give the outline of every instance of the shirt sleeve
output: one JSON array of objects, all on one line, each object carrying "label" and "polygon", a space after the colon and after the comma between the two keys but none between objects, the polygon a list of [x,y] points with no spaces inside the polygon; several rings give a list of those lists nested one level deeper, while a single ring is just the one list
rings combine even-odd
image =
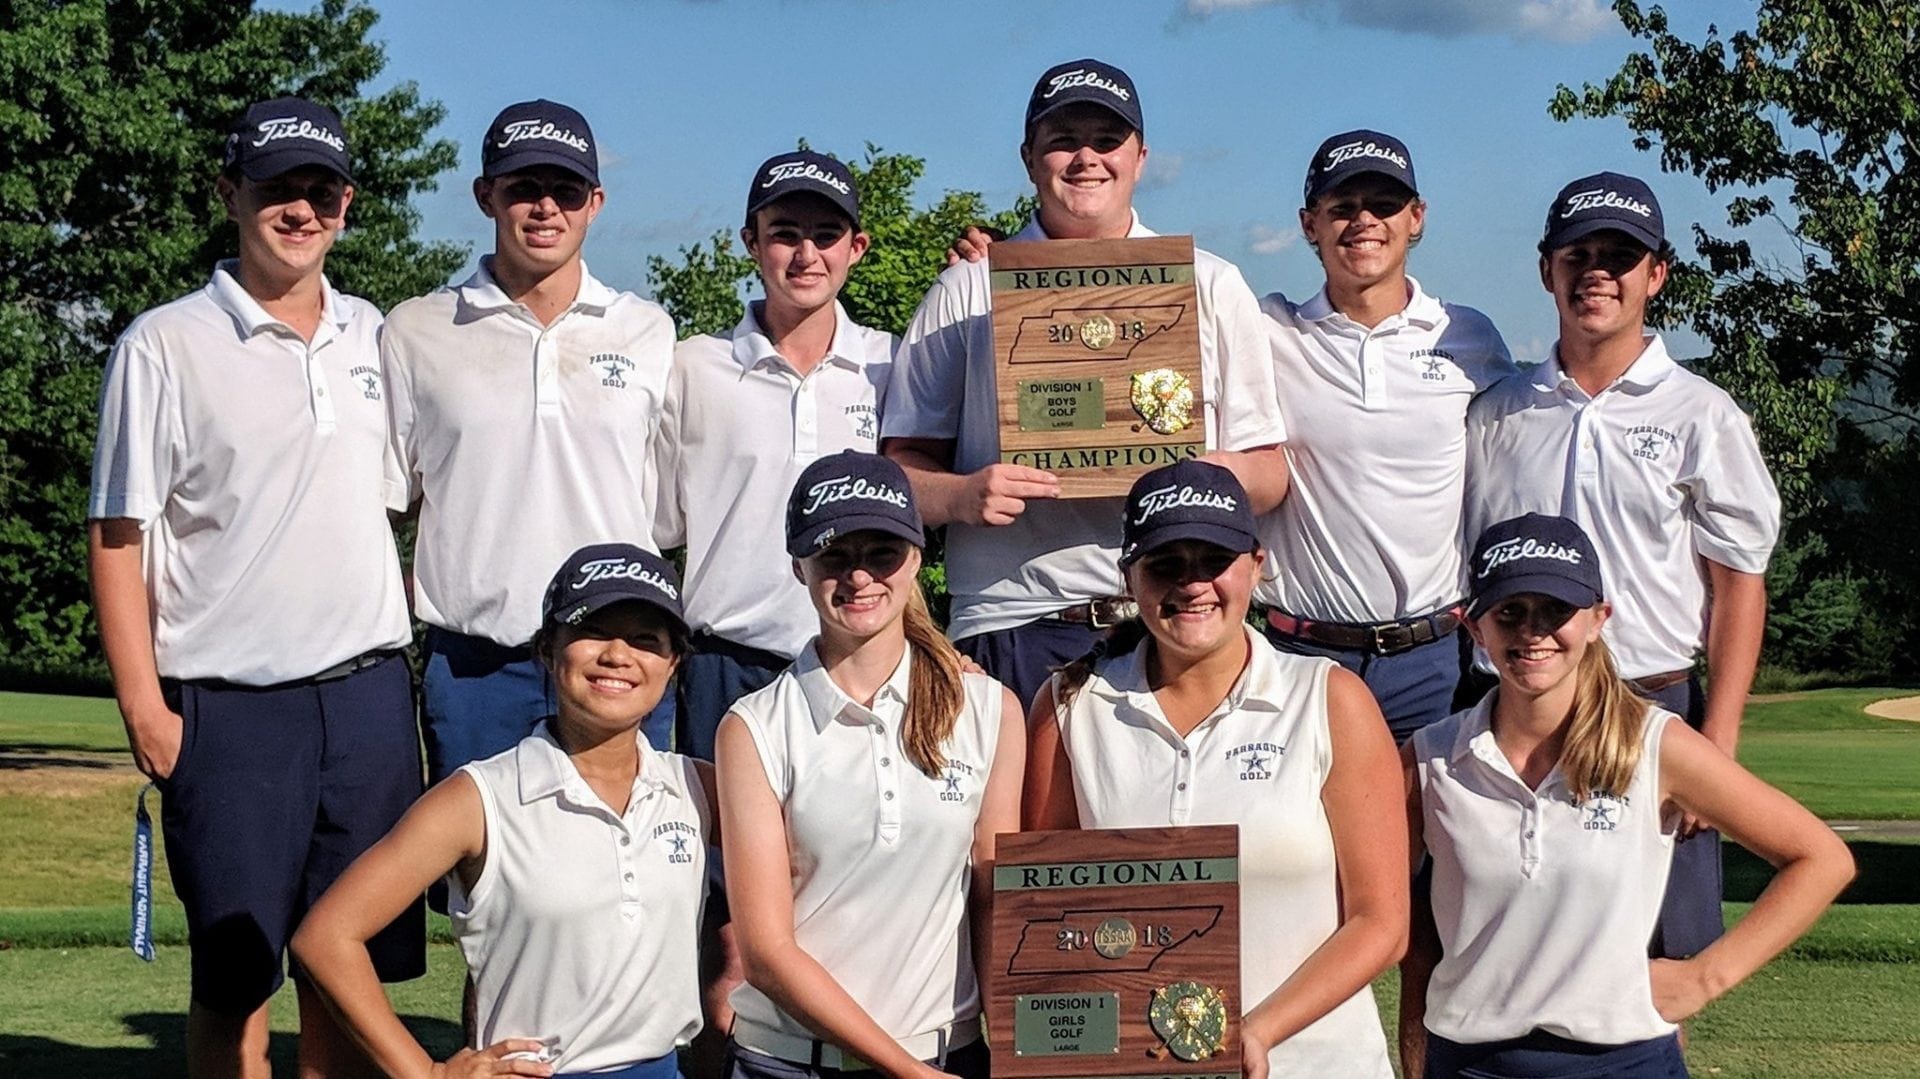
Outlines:
[{"label": "shirt sleeve", "polygon": [[401,355],[401,347],[390,323],[382,324],[379,334],[381,364],[387,392],[388,427],[388,447],[385,455],[383,493],[387,508],[394,512],[404,512],[420,498],[422,490],[417,451],[413,437],[416,414],[409,366]]},{"label": "shirt sleeve", "polygon": [[1699,447],[1688,478],[1688,513],[1693,526],[1693,548],[1698,554],[1740,572],[1764,573],[1780,529],[1780,503],[1776,488],[1761,454],[1748,417],[1728,400],[1724,408],[1710,409],[1694,440]]},{"label": "shirt sleeve", "polygon": [[990,319],[990,311],[973,312],[965,299],[965,274],[986,272],[964,263],[943,272],[920,305],[898,346],[884,396],[885,408],[881,416],[881,437],[958,439],[974,321]]},{"label": "shirt sleeve", "polygon": [[135,327],[121,338],[109,357],[104,375],[88,509],[88,519],[126,518],[136,521],[144,530],[157,519],[171,491],[174,459],[178,444],[178,405],[158,348]]},{"label": "shirt sleeve", "polygon": [[1280,444],[1287,440],[1287,430],[1277,395],[1273,355],[1259,303],[1237,268],[1208,254],[1196,252],[1196,259],[1215,258],[1218,269],[1210,275],[1200,299],[1204,314],[1199,326],[1202,357],[1212,357],[1207,404],[1212,417],[1208,438],[1214,448],[1241,450]]},{"label": "shirt sleeve", "polygon": [[1468,308],[1454,308],[1450,313],[1450,329],[1457,325],[1463,332],[1463,343],[1449,346],[1467,361],[1464,367],[1477,393],[1489,388],[1517,370],[1503,337],[1489,318],[1480,311]]},{"label": "shirt sleeve", "polygon": [[659,422],[654,433],[650,455],[655,516],[653,534],[656,549],[664,551],[686,543],[684,509],[679,482],[681,474],[681,427],[686,402],[687,358],[682,350],[676,349],[675,359],[668,376]]}]

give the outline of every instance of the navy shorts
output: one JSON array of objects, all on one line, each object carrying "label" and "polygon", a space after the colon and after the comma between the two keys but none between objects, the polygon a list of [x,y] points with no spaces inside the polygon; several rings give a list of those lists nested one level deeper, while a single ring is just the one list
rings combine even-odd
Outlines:
[{"label": "navy shorts", "polygon": [[1281,652],[1329,658],[1362,678],[1377,701],[1396,744],[1404,743],[1422,728],[1449,715],[1460,674],[1458,636],[1466,636],[1462,630],[1393,655],[1380,655],[1369,651],[1334,648],[1280,633],[1269,625],[1264,628],[1268,639]]},{"label": "navy shorts", "polygon": [[767,685],[792,664],[790,659],[778,654],[742,645],[706,632],[694,634],[689,654],[683,658],[677,674],[678,706],[675,746],[677,752],[704,760],[713,760],[717,727],[737,700]]},{"label": "navy shorts", "polygon": [[1048,618],[1034,621],[1010,629],[973,635],[955,642],[956,649],[977,663],[991,676],[1015,692],[1023,709],[1030,709],[1034,699],[1053,672],[1083,657],[1109,630]]},{"label": "navy shorts", "polygon": [[[816,1066],[787,1060],[742,1048],[729,1038],[722,1079],[872,1079],[880,1074],[871,1068],[848,1070]],[[945,1073],[970,1079],[989,1079],[989,1053],[985,1039],[977,1039],[967,1045],[951,1051],[944,1062],[933,1060],[925,1061]]]},{"label": "navy shorts", "polygon": [[1677,1036],[1673,1035],[1621,1045],[1594,1045],[1536,1032],[1525,1037],[1500,1042],[1467,1044],[1453,1042],[1428,1033],[1424,1075],[1429,1079],[1687,1079],[1688,1073]]},{"label": "navy shorts", "polygon": [[[1675,844],[1667,888],[1648,954],[1656,958],[1687,959],[1697,954],[1723,935],[1723,872],[1719,831],[1705,830]],[[1690,727],[1699,730],[1704,720],[1705,696],[1697,676],[1690,678],[1651,695],[1654,702],[1684,719]]]},{"label": "navy shorts", "polygon": [[[183,718],[181,750],[172,775],[161,783],[163,832],[171,879],[185,909],[190,936],[192,1000],[217,1012],[246,1015],[267,1001],[282,983],[284,949],[303,914],[360,854],[387,833],[423,791],[410,671],[397,655],[337,680],[248,687],[213,680],[161,683],[168,702]],[[417,903],[368,941],[374,967],[384,981],[406,980],[425,973],[425,909]]]}]

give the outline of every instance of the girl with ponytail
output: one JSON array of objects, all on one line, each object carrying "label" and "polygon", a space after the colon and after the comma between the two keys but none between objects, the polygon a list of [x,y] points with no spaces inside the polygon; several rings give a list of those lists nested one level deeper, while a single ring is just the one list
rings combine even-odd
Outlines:
[{"label": "girl with ponytail", "polygon": [[736,1016],[729,1045],[728,1079],[795,1079],[869,1067],[889,1076],[987,1075],[987,1052],[980,1036],[981,978],[971,941],[984,941],[994,835],[1016,830],[1025,745],[1023,713],[1010,692],[983,674],[968,672],[924,606],[917,582],[924,531],[906,475],[884,456],[847,452],[820,459],[803,471],[788,502],[786,545],[818,615],[819,633],[775,682],[735,703],[717,731],[716,764],[732,924],[747,982],[731,995]]},{"label": "girl with ponytail", "polygon": [[[1531,514],[1492,525],[1474,545],[1467,626],[1499,674],[1499,685],[1476,706],[1419,731],[1403,750],[1411,854],[1432,854],[1432,908],[1439,952],[1419,935],[1403,969],[1401,1039],[1408,1076],[1544,1079],[1567,1076],[1664,1079],[1687,1075],[1676,1026],[1758,969],[1807,929],[1853,875],[1852,861],[1842,841],[1797,803],[1758,779],[1670,713],[1636,695],[1618,674],[1600,632],[1610,617],[1594,545],[1573,520]],[[1648,947],[1666,890],[1676,820],[1691,813],[1770,861],[1779,871],[1744,920],[1692,959],[1648,959]]]}]

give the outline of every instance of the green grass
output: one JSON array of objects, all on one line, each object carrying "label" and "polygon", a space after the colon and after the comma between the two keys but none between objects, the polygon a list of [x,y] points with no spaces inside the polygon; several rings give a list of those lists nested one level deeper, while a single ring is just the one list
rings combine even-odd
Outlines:
[{"label": "green grass", "polygon": [[1826,819],[1920,819],[1920,724],[1888,720],[1866,715],[1862,708],[1875,700],[1915,693],[1915,689],[1822,689],[1794,699],[1752,704],[1747,709],[1739,756],[1745,765]]},{"label": "green grass", "polygon": [[0,751],[90,751],[121,752],[129,747],[114,700],[86,697],[0,692]]}]

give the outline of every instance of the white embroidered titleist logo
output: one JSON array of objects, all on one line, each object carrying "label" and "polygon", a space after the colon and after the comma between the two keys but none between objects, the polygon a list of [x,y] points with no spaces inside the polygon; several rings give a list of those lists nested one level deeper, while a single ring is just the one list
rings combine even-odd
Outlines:
[{"label": "white embroidered titleist logo", "polygon": [[1482,555],[1483,565],[1476,576],[1483,579],[1494,569],[1506,563],[1525,558],[1547,558],[1574,564],[1582,562],[1581,553],[1577,550],[1555,543],[1543,543],[1531,537],[1517,537],[1492,545]]},{"label": "white embroidered titleist logo", "polygon": [[1325,168],[1329,169],[1348,160],[1365,157],[1377,158],[1388,161],[1402,169],[1408,168],[1408,162],[1403,156],[1386,147],[1381,146],[1371,141],[1357,141],[1339,146],[1329,151]]},{"label": "white embroidered titleist logo", "polygon": [[1041,97],[1048,100],[1063,90],[1078,86],[1088,86],[1102,90],[1124,101],[1131,100],[1131,95],[1127,89],[1116,82],[1105,78],[1096,72],[1091,72],[1084,69],[1075,69],[1055,76],[1050,80],[1048,91]]},{"label": "white embroidered titleist logo", "polygon": [[590,147],[588,139],[543,119],[530,119],[511,122],[504,126],[502,139],[496,143],[496,148],[503,149],[517,142],[533,139],[559,142],[581,153],[588,152]]},{"label": "white embroidered titleist logo", "polygon": [[1569,197],[1567,207],[1560,216],[1564,219],[1581,212],[1608,207],[1622,209],[1642,217],[1651,217],[1652,209],[1646,204],[1610,190],[1595,189],[1591,191],[1577,193]]},{"label": "white embroidered titleist logo", "polygon": [[812,514],[822,505],[856,499],[869,499],[883,502],[904,509],[908,504],[908,495],[903,491],[884,485],[869,483],[866,479],[842,476],[817,483],[808,489],[810,499],[802,510],[802,514]]},{"label": "white embroidered titleist logo", "polygon": [[829,186],[843,194],[848,194],[850,189],[847,183],[810,161],[789,161],[776,163],[769,168],[768,179],[759,186],[764,189],[788,180],[816,180]]},{"label": "white embroidered titleist logo", "polygon": [[1184,506],[1195,506],[1231,512],[1237,508],[1237,500],[1231,496],[1208,490],[1197,490],[1191,486],[1175,487],[1171,485],[1146,493],[1141,499],[1139,511],[1133,522],[1137,526],[1163,510]]},{"label": "white embroidered titleist logo", "polygon": [[652,586],[673,599],[678,599],[678,590],[672,583],[642,564],[621,559],[601,559],[584,563],[580,568],[580,575],[570,588],[580,590],[597,581],[621,579],[629,579]]},{"label": "white embroidered titleist logo", "polygon": [[344,140],[338,135],[303,118],[284,117],[263,121],[258,124],[259,138],[252,142],[252,147],[259,147],[269,142],[292,138],[301,138],[319,142],[337,151],[344,151]]}]

